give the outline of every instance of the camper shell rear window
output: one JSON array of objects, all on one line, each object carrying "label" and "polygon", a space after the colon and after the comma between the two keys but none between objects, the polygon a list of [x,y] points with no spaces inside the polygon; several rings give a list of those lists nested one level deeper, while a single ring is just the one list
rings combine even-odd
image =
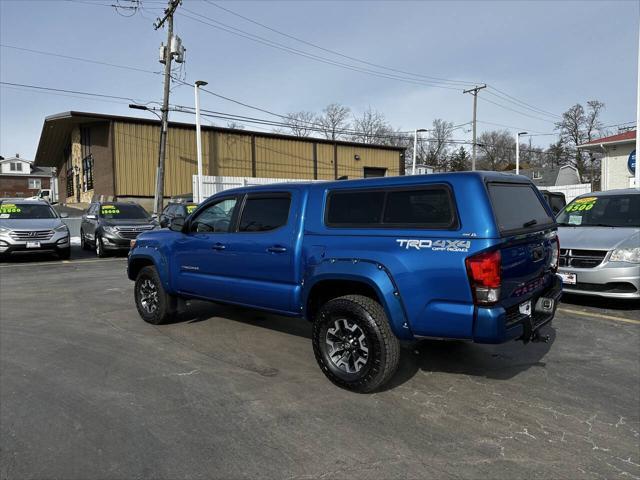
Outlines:
[{"label": "camper shell rear window", "polygon": [[447,185],[438,184],[426,186],[422,185],[398,188],[360,189],[342,189],[329,191],[325,213],[325,225],[334,228],[393,228],[416,229],[458,229],[458,218],[451,188]]},{"label": "camper shell rear window", "polygon": [[554,218],[550,216],[544,204],[544,200],[539,197],[532,184],[524,183],[492,183],[487,186],[498,228],[503,233],[538,230],[555,224]]}]

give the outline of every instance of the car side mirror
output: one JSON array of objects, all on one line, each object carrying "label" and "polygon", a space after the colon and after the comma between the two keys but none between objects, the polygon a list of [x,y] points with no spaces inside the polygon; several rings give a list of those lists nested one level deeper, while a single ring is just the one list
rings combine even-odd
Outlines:
[{"label": "car side mirror", "polygon": [[184,230],[185,223],[185,219],[182,217],[175,217],[171,222],[169,226],[170,230],[174,231],[181,232]]},{"label": "car side mirror", "polygon": [[151,219],[153,220],[157,220],[158,218],[158,214],[154,213],[151,215]]},{"label": "car side mirror", "polygon": [[64,212],[62,213],[60,213],[60,217],[63,218],[67,218],[69,217],[68,213]]},{"label": "car side mirror", "polygon": [[91,220],[95,220],[97,218],[96,215],[92,214],[88,214],[87,216],[86,214],[86,219]]}]

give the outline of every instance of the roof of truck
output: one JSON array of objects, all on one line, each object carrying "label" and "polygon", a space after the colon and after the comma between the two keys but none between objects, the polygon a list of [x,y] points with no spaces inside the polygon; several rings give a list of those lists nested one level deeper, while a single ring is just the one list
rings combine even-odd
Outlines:
[{"label": "roof of truck", "polygon": [[305,187],[310,189],[317,188],[323,189],[334,188],[380,187],[410,185],[414,185],[421,182],[430,183],[446,182],[455,178],[459,179],[462,177],[479,178],[485,181],[491,181],[513,183],[531,183],[530,179],[524,176],[509,173],[486,171],[478,171],[472,172],[457,172],[416,175],[381,177],[348,180],[316,181],[285,182],[261,185],[247,186],[226,190],[223,193],[254,191],[272,191],[279,188]]}]

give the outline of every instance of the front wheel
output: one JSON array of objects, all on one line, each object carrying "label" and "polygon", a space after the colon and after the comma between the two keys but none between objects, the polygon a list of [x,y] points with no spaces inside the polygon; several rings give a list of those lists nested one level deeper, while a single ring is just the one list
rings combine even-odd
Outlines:
[{"label": "front wheel", "polygon": [[104,258],[106,255],[102,238],[97,235],[95,237],[95,248],[96,254],[98,258]]},{"label": "front wheel", "polygon": [[84,250],[90,250],[90,246],[87,242],[85,236],[84,231],[81,230],[80,235],[81,249]]},{"label": "front wheel", "polygon": [[385,312],[381,305],[371,298],[360,295],[348,295],[332,299],[320,307],[313,326],[313,346],[316,359],[324,374],[335,384],[346,389],[363,393],[370,392],[380,387],[391,379],[397,369],[400,355],[400,346],[398,340],[390,329]]},{"label": "front wheel", "polygon": [[136,278],[134,290],[135,301],[137,309],[141,317],[147,322],[151,324],[157,325],[165,323],[172,319],[176,313],[177,301],[175,296],[166,293],[155,267],[148,266],[141,269]]}]

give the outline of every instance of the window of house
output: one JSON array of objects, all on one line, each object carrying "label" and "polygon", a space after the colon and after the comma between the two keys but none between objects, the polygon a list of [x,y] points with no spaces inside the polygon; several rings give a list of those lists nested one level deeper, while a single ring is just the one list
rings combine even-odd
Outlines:
[{"label": "window of house", "polygon": [[240,232],[262,232],[276,229],[286,224],[288,219],[291,200],[289,194],[268,194],[270,195],[249,196],[242,211],[239,229]]},{"label": "window of house", "polygon": [[543,178],[542,172],[538,171],[534,171],[533,174],[533,179],[535,180],[539,180]]},{"label": "window of house", "polygon": [[365,178],[380,177],[384,177],[386,174],[386,168],[372,167],[364,167],[363,172],[364,179]]},{"label": "window of house", "polygon": [[29,178],[28,181],[28,188],[30,189],[34,189],[39,190],[41,187],[41,179],[37,178]]},{"label": "window of house", "polygon": [[22,170],[22,162],[10,162],[10,171],[16,171],[21,172]]}]

